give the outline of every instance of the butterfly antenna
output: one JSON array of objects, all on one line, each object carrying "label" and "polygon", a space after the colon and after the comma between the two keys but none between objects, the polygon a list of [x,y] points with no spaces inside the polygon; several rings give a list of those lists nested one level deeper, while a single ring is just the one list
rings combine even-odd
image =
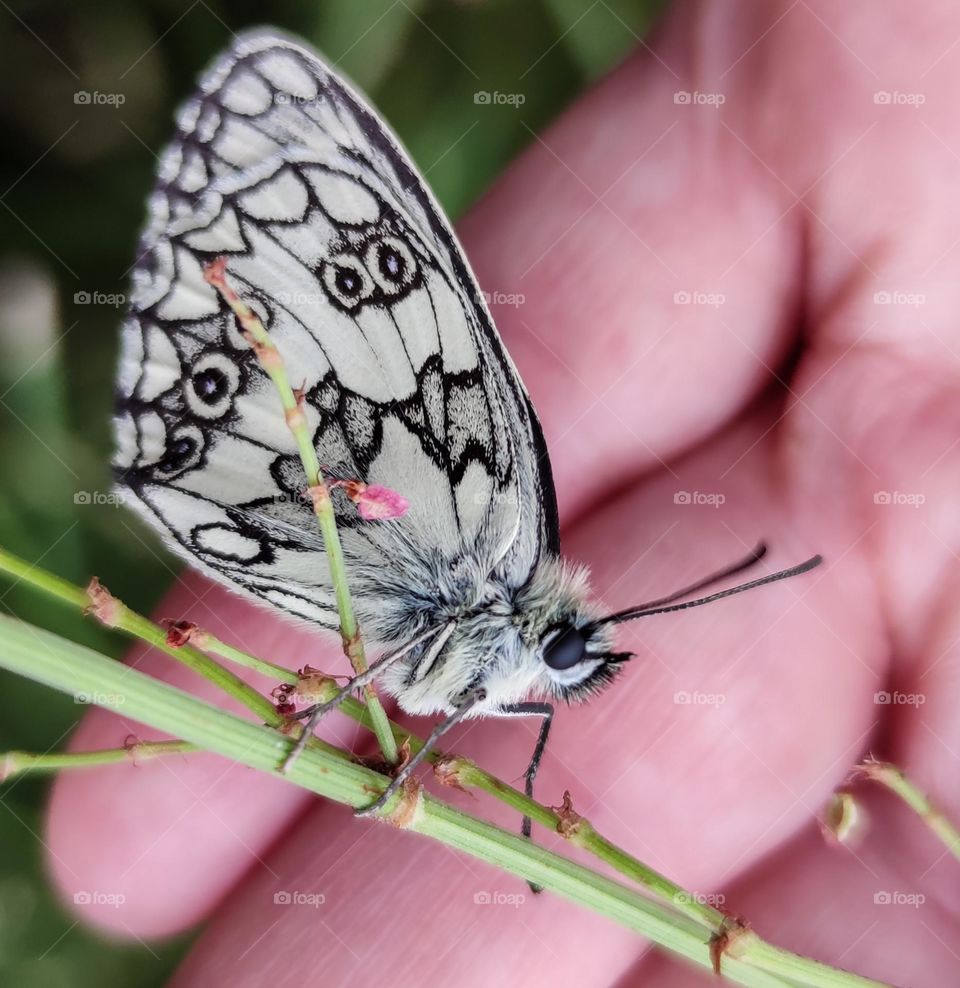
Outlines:
[{"label": "butterfly antenna", "polygon": [[823,562],[823,558],[818,554],[800,564],[707,596],[679,603],[673,602],[723,579],[742,571],[757,562],[766,553],[766,546],[761,543],[748,558],[667,597],[645,603],[598,619],[594,624],[621,623],[642,617],[682,610],[699,606],[752,589],[799,575],[815,568]]}]

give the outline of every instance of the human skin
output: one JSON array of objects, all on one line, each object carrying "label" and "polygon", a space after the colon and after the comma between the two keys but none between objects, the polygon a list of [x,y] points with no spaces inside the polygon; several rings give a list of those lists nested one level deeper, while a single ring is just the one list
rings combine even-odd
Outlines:
[{"label": "human skin", "polygon": [[[619,644],[637,653],[617,685],[585,706],[559,712],[537,791],[555,804],[564,790],[605,835],[692,890],[717,892],[765,938],[854,971],[914,988],[955,983],[960,966],[958,864],[895,799],[860,785],[871,827],[855,849],[830,848],[820,837],[816,816],[867,751],[899,763],[956,820],[960,819],[960,608],[959,442],[960,184],[960,9],[954,3],[810,2],[676,4],[653,40],[541,134],[459,226],[464,246],[485,290],[524,295],[523,305],[498,307],[494,317],[538,408],[551,452],[568,556],[590,564],[596,595],[611,609],[663,594],[739,557],[762,536],[772,541],[771,568],[823,552],[827,565],[800,578],[684,614],[655,617],[621,628]],[[80,889],[124,894],[123,907],[82,907],[85,918],[120,935],[147,939],[209,923],[172,982],[176,985],[432,984],[693,985],[709,978],[654,954],[632,933],[546,893],[515,906],[475,904],[476,892],[525,893],[523,883],[427,841],[310,798],[292,786],[208,755],[61,775],[54,786],[46,833],[52,878],[68,897]],[[156,613],[186,618],[275,661],[343,671],[338,648],[186,572]],[[522,774],[536,726],[513,720],[468,724],[451,746],[509,780]],[[118,746],[128,733],[156,736],[117,715],[91,710],[73,737],[75,750]],[[216,692],[162,655],[134,649],[136,667],[213,699]],[[369,753],[372,741],[337,715],[322,722],[320,735]],[[516,819],[489,800],[444,791],[452,801],[513,828]],[[323,894],[322,906],[274,904],[276,891]],[[676,91],[725,94],[722,106],[674,102]],[[880,892],[923,893],[921,906],[877,904]],[[923,695],[923,704],[876,704],[882,690]],[[722,505],[676,503],[678,491],[724,496]],[[923,94],[924,100],[876,102],[881,93]],[[715,694],[712,704],[677,702],[681,693]],[[534,832],[545,846],[567,851],[558,835]]]}]

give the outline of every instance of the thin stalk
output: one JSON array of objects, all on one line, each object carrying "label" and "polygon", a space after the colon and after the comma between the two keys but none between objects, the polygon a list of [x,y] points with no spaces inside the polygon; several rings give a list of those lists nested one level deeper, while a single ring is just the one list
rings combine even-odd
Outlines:
[{"label": "thin stalk", "polygon": [[226,643],[204,629],[192,626],[184,633],[188,641],[203,652],[219,656],[234,665],[252,670],[270,679],[293,683],[297,681],[297,674],[284,667],[260,658]]},{"label": "thin stalk", "polygon": [[[672,906],[678,912],[702,924],[711,933],[722,931],[727,920],[724,914],[604,838],[587,819],[576,815],[576,822],[571,820],[569,810],[559,812],[543,805],[509,784],[487,772],[463,756],[451,756],[435,750],[427,756],[442,784],[460,788],[473,788],[484,792],[554,833],[558,833]],[[364,727],[370,727],[365,705],[351,697],[345,697],[337,709]],[[423,747],[423,740],[391,721],[391,726],[398,745],[409,745],[411,754],[415,754]],[[314,702],[324,703],[338,691],[337,685],[331,678],[310,687]]]},{"label": "thin stalk", "polygon": [[166,755],[195,753],[200,750],[197,746],[185,741],[174,740],[170,741],[139,741],[124,747],[90,752],[54,753],[40,754],[12,751],[0,756],[0,781],[5,781],[19,774],[53,772],[129,762],[136,762]]},{"label": "thin stalk", "polygon": [[868,778],[882,785],[903,801],[910,809],[914,811],[954,857],[960,860],[960,832],[938,807],[895,765],[873,759],[868,759],[858,767],[859,772]]},{"label": "thin stalk", "polygon": [[[881,983],[826,965],[812,959],[795,954],[765,942],[748,931],[751,935],[738,956],[754,967],[787,979],[792,983],[817,988],[868,988]],[[724,974],[728,969],[724,961]]]},{"label": "thin stalk", "polygon": [[[121,697],[126,716],[254,768],[274,774],[285,751],[286,739],[270,728],[244,720],[133,669],[126,668],[92,650],[0,614],[0,666],[67,693],[86,692],[94,696]],[[643,935],[708,970],[714,965],[701,925],[584,866],[444,804],[418,791],[398,794],[381,814],[394,824],[435,839],[535,883]],[[722,957],[723,974],[740,984],[762,988],[780,988],[795,981],[826,988],[879,988],[880,983],[829,969],[764,944],[750,931],[744,931],[735,948]],[[370,805],[390,780],[354,762],[338,759],[323,750],[307,749],[285,777],[304,788],[355,808]]]},{"label": "thin stalk", "polygon": [[[251,343],[262,367],[274,383],[280,398],[287,424],[296,442],[314,509],[324,541],[324,550],[337,603],[343,649],[356,674],[366,672],[367,665],[359,626],[354,613],[343,552],[330,493],[324,480],[303,406],[303,395],[294,391],[281,355],[273,340],[258,317],[226,281],[226,260],[221,258],[205,267],[205,278],[224,299],[237,318],[244,333]],[[369,683],[363,690],[372,715],[374,730],[384,758],[389,764],[396,764],[399,757],[387,717],[373,685]]]}]

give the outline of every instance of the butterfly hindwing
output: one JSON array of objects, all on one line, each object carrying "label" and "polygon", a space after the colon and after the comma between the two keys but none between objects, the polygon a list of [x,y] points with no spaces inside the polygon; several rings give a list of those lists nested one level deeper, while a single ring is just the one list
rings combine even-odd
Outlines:
[{"label": "butterfly hindwing", "polygon": [[315,623],[333,626],[337,618],[320,536],[303,491],[306,482],[276,394],[222,300],[203,278],[204,263],[225,256],[228,280],[262,320],[282,353],[293,384],[304,392],[304,406],[321,463],[340,474],[396,489],[411,501],[408,515],[389,523],[362,523],[345,499],[337,507],[360,613],[388,625],[391,595],[430,594],[431,574],[462,566],[470,572],[499,572],[509,584],[522,585],[543,553],[558,551],[555,499],[540,428],[452,231],[404,152],[378,118],[317,56],[297,44],[263,32],[244,36],[216,63],[178,117],[178,135],[163,157],[134,279],[131,309],[125,325],[118,400],[117,477],[181,553],[212,575]]}]

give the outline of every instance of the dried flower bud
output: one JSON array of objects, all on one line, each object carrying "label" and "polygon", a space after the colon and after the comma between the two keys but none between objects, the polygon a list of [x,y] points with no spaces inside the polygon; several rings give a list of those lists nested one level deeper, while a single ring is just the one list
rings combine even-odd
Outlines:
[{"label": "dried flower bud", "polygon": [[841,790],[833,794],[826,808],[821,824],[821,832],[828,843],[839,846],[854,846],[863,835],[867,822],[866,814],[859,800],[848,790]]},{"label": "dried flower bud", "polygon": [[94,576],[90,580],[86,589],[87,596],[90,602],[89,606],[85,609],[85,613],[94,617],[101,623],[108,627],[115,627],[119,621],[121,604],[100,582],[98,578]]},{"label": "dried flower bud", "polygon": [[194,644],[201,648],[204,647],[204,635],[196,624],[185,620],[169,620],[166,638],[166,643],[172,647],[177,648],[190,644]]}]

